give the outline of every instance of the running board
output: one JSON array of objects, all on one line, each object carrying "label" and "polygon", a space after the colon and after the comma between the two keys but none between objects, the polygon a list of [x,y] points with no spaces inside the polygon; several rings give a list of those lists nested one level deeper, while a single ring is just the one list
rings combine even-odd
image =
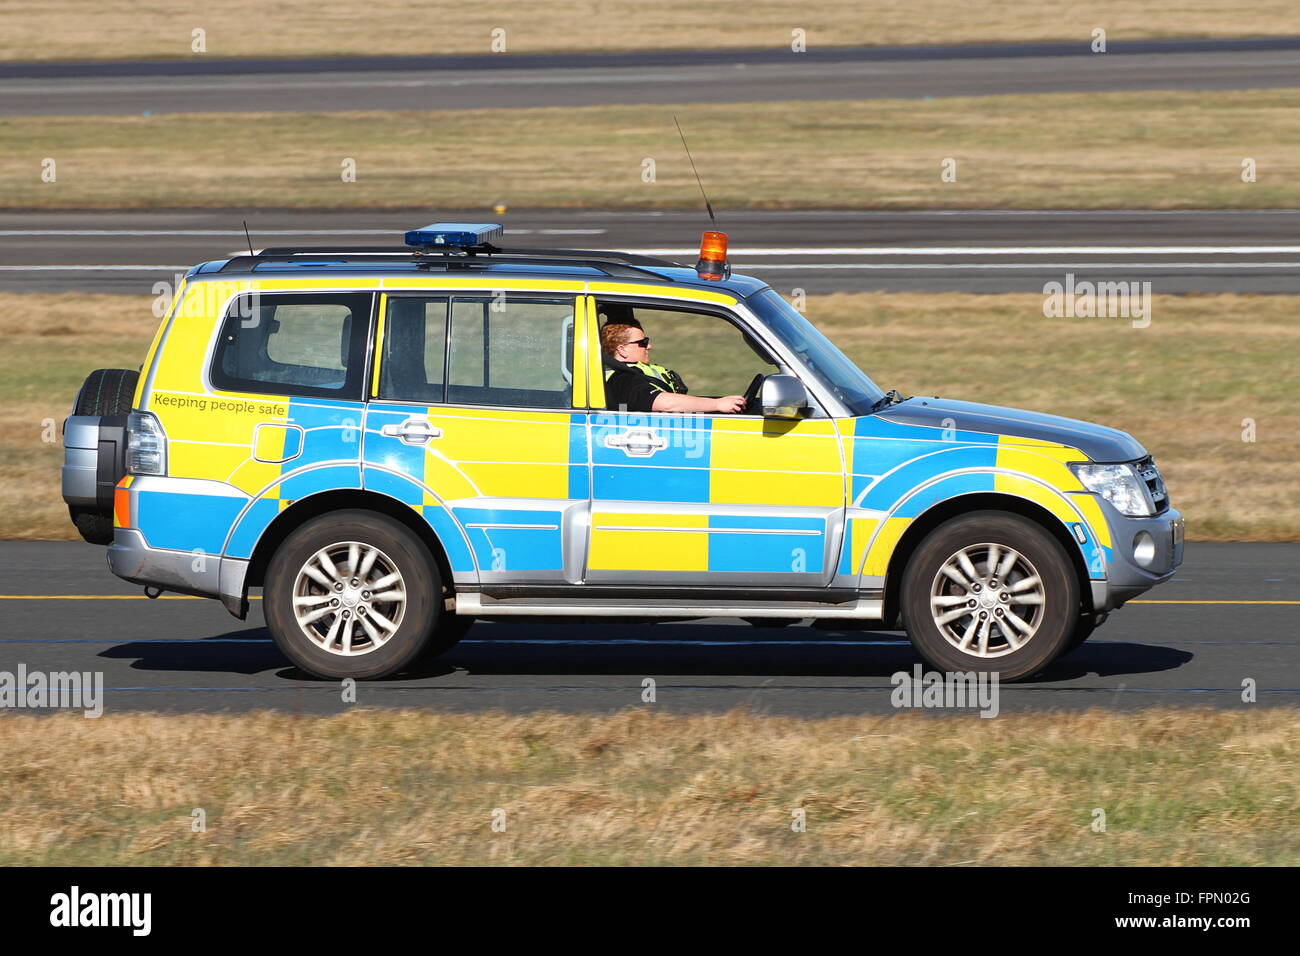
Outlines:
[{"label": "running board", "polygon": [[790,619],[835,618],[878,620],[883,616],[883,601],[878,599],[862,599],[842,604],[773,604],[764,602],[716,601],[694,603],[684,600],[629,603],[532,599],[484,600],[481,593],[459,593],[455,599],[455,611],[458,615],[475,616],[656,617],[691,618],[702,617],[754,617]]}]

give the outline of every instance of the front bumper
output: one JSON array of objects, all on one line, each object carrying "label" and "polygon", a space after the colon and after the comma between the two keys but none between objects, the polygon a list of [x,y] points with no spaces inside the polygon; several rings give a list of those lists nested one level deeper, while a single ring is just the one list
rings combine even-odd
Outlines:
[{"label": "front bumper", "polygon": [[141,532],[135,529],[117,528],[114,533],[114,540],[107,550],[107,565],[113,574],[134,584],[180,593],[219,599],[234,616],[243,619],[248,611],[244,583],[248,561],[205,554],[201,552],[181,552],[150,547]]},{"label": "front bumper", "polygon": [[1185,521],[1180,513],[1173,508],[1152,517],[1138,518],[1122,515],[1103,499],[1098,498],[1099,504],[1106,518],[1112,541],[1112,548],[1106,568],[1106,579],[1092,581],[1094,611],[1103,612],[1115,609],[1153,587],[1170,579],[1183,561]]}]

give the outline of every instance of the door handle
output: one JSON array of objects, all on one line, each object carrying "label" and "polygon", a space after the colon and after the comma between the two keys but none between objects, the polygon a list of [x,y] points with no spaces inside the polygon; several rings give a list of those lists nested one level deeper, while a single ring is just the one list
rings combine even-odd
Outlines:
[{"label": "door handle", "polygon": [[629,457],[648,457],[669,446],[668,439],[647,428],[634,428],[617,435],[613,434],[606,435],[604,442],[605,447],[621,449]]},{"label": "door handle", "polygon": [[414,445],[426,445],[430,440],[442,437],[442,429],[435,426],[425,419],[412,418],[399,423],[382,425],[381,434],[387,437],[395,437],[404,443]]}]

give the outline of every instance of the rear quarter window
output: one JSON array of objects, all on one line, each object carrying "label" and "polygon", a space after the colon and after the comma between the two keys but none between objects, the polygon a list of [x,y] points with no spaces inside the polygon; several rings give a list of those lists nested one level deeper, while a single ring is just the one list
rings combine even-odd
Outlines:
[{"label": "rear quarter window", "polygon": [[373,301],[372,293],[297,294],[289,293],[250,293],[233,300],[224,319],[211,370],[211,383],[221,390],[360,399],[365,375],[365,354]]}]

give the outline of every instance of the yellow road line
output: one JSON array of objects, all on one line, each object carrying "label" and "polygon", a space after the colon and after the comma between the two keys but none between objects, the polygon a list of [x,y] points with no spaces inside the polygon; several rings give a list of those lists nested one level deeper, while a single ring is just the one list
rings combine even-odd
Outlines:
[{"label": "yellow road line", "polygon": [[1181,604],[1204,605],[1300,605],[1300,600],[1133,600],[1125,603],[1132,604]]},{"label": "yellow road line", "polygon": [[[188,595],[164,595],[151,599],[144,595],[0,595],[0,600],[212,600],[214,599]],[[261,595],[254,595],[249,598],[254,601],[260,599]]]},{"label": "yellow road line", "polygon": [[[1132,600],[1125,603],[1132,604],[1206,605],[1300,605],[1300,600]],[[95,595],[0,595],[0,600],[151,600],[144,595]],[[163,595],[152,600],[212,600],[214,599],[188,595]],[[249,595],[251,601],[261,599],[261,595]]]}]

